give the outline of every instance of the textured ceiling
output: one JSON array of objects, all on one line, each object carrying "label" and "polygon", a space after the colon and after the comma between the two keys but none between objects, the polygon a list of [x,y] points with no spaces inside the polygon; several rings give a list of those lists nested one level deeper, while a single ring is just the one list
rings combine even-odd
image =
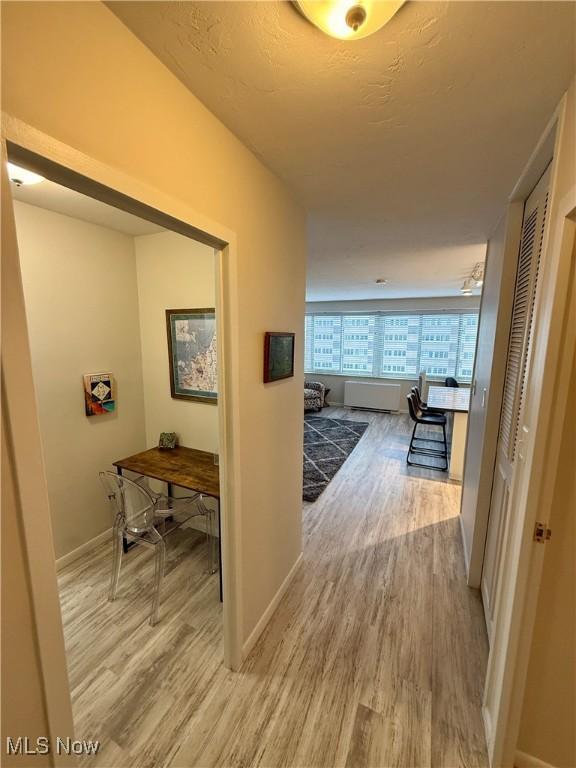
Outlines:
[{"label": "textured ceiling", "polygon": [[[324,36],[285,2],[113,2],[107,5],[262,161],[285,181],[309,212],[309,299],[456,294],[463,278],[484,252],[482,245],[496,224],[504,203],[574,71],[575,3],[546,2],[408,2],[383,30],[364,40],[345,42]],[[384,289],[373,284],[376,277],[390,278]]]}]

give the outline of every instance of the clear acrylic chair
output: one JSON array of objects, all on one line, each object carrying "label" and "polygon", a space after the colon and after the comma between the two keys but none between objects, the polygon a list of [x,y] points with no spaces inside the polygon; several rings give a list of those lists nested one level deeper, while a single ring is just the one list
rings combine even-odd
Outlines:
[{"label": "clear acrylic chair", "polygon": [[217,569],[217,551],[215,525],[215,511],[207,507],[204,503],[202,494],[196,493],[190,496],[175,498],[155,493],[149,488],[146,478],[139,477],[134,481],[110,471],[99,472],[106,493],[112,505],[114,514],[113,539],[113,563],[109,593],[109,600],[114,601],[117,592],[123,551],[123,538],[146,546],[155,550],[155,575],[150,624],[154,626],[158,622],[161,587],[166,555],[166,537],[194,517],[203,516],[205,524],[207,551],[209,563],[209,572],[214,573]]}]

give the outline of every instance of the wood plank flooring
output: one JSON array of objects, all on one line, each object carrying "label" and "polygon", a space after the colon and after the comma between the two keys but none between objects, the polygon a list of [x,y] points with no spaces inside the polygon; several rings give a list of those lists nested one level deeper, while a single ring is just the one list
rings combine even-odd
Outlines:
[{"label": "wood plank flooring", "polygon": [[106,603],[110,551],[107,545],[61,571],[61,592],[77,737],[101,739],[102,750],[84,763],[112,768],[125,766],[201,768],[261,766],[265,768],[387,768],[487,766],[480,706],[487,651],[487,644],[479,594],[466,588],[458,522],[460,486],[446,481],[443,473],[407,467],[404,461],[410,426],[407,417],[346,411],[330,407],[322,415],[371,422],[365,436],[317,502],[304,505],[304,559],[298,573],[264,633],[238,674],[222,668],[221,621],[217,576],[206,576],[203,541],[195,531],[185,531],[169,554],[161,622],[154,629],[147,624],[152,570],[148,551],[129,553],[116,604]]}]

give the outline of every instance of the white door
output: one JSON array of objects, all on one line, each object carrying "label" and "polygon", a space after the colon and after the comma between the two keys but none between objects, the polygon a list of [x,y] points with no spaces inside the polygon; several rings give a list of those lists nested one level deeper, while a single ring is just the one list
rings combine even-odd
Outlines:
[{"label": "white door", "polygon": [[550,173],[549,166],[525,203],[521,241],[519,253],[501,413],[484,562],[481,581],[481,588],[488,635],[490,642],[492,637],[499,583],[509,527],[510,493],[516,460],[522,456],[522,448],[525,436],[519,432],[520,417],[525,391],[525,375],[532,325],[535,294],[537,284],[547,210]]}]

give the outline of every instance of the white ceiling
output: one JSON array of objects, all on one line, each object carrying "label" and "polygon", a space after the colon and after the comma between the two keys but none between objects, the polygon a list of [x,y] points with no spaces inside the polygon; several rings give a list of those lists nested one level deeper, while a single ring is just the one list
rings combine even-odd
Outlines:
[{"label": "white ceiling", "polygon": [[11,185],[13,197],[17,200],[105,227],[125,234],[134,236],[152,234],[164,231],[161,227],[145,220],[46,179],[38,184],[17,186],[13,182]]},{"label": "white ceiling", "polygon": [[[114,2],[108,7],[271,169],[287,183],[309,212],[309,259],[308,299],[454,295],[476,261],[483,258],[485,242],[501,214],[505,201],[574,71],[574,2],[408,2],[385,28],[365,39],[347,43],[327,37],[301,17],[289,2]],[[384,289],[373,284],[377,276],[391,279]]]}]

